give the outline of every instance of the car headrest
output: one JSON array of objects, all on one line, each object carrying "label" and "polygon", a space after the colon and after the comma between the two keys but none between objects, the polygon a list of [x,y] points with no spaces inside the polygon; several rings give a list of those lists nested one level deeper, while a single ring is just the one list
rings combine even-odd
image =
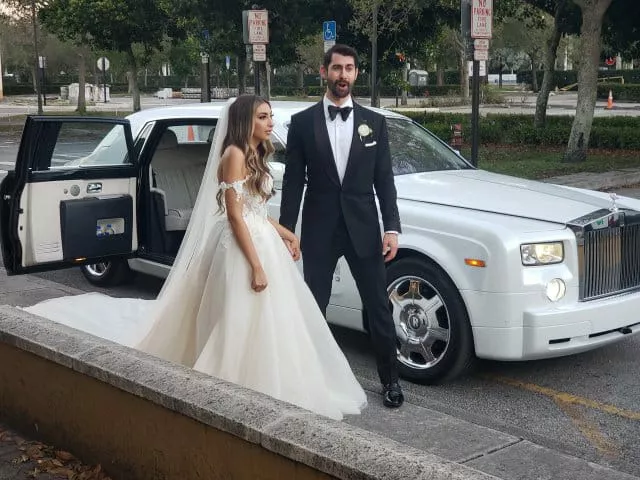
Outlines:
[{"label": "car headrest", "polygon": [[176,134],[171,130],[166,130],[163,134],[157,147],[157,150],[173,149],[178,147],[178,143]]}]

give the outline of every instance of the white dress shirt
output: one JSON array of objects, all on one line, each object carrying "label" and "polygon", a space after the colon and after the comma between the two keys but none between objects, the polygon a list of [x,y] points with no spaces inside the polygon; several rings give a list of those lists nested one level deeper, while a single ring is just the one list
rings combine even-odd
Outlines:
[{"label": "white dress shirt", "polygon": [[[352,141],[353,137],[354,123],[354,114],[353,110],[345,122],[342,117],[338,114],[334,120],[331,120],[328,110],[329,105],[339,106],[329,100],[325,94],[323,101],[323,106],[328,134],[340,181],[342,183],[346,169]],[[353,101],[351,95],[340,107],[353,107]],[[384,231],[387,233],[398,234],[398,231]]]},{"label": "white dress shirt", "polygon": [[[338,114],[334,120],[331,120],[328,111],[328,105],[336,105],[325,95],[323,99],[323,105],[327,129],[332,150],[340,181],[342,182],[345,174],[353,136],[354,122],[354,115],[352,111],[346,121],[342,120],[342,117]],[[340,107],[353,107],[353,101],[350,96]]]}]

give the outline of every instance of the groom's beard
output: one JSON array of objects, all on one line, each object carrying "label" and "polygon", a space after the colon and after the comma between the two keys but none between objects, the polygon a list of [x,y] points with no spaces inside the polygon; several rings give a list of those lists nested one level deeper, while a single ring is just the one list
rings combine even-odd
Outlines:
[{"label": "groom's beard", "polygon": [[[346,98],[351,94],[352,86],[348,81],[338,80],[337,81],[327,80],[327,84],[329,89],[333,95],[337,98]],[[337,84],[345,84],[340,86]]]}]

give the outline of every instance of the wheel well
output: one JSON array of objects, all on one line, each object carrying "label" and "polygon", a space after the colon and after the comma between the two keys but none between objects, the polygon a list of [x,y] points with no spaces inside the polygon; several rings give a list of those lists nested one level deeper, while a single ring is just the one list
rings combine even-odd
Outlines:
[{"label": "wheel well", "polygon": [[[468,316],[468,308],[464,299],[459,293],[459,289],[456,283],[447,272],[446,270],[442,268],[439,264],[426,254],[406,248],[399,248],[395,258],[387,265],[387,268],[401,260],[406,258],[419,259],[428,262],[442,272],[451,282],[455,287]],[[368,332],[369,330],[368,319],[366,311],[363,306],[362,313],[362,320],[364,329]]]}]

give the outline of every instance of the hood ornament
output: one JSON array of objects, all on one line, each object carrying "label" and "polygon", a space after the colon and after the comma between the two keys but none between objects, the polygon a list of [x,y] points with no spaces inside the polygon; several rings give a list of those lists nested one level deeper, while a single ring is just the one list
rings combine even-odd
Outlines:
[{"label": "hood ornament", "polygon": [[610,193],[609,195],[612,203],[609,209],[612,212],[618,212],[619,210],[617,203],[618,195],[615,193]]}]

